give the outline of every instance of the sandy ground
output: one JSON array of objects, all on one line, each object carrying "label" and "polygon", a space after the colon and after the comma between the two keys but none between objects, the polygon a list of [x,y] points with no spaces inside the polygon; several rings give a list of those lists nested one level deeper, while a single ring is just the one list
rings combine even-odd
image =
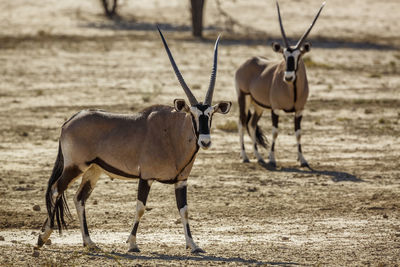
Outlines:
[{"label": "sandy ground", "polygon": [[[276,147],[278,170],[270,171],[257,164],[250,150],[250,139],[245,137],[252,163],[242,164],[239,155],[239,144],[235,126],[238,115],[233,77],[236,68],[253,54],[276,58],[268,44],[273,40],[281,40],[273,1],[221,1],[221,7],[228,15],[222,16],[213,0],[206,3],[205,40],[192,39],[190,32],[189,1],[125,1],[120,10],[121,20],[109,21],[104,19],[98,1],[64,1],[2,0],[0,39],[0,266],[51,266],[182,265],[363,266],[400,266],[400,54],[399,19],[400,5],[397,0],[385,1],[329,1],[309,39],[314,45],[307,58],[308,74],[311,90],[303,121],[303,153],[315,171],[299,168],[297,160],[292,114],[280,116],[280,133]],[[32,252],[45,216],[44,194],[57,151],[60,125],[72,115],[83,108],[99,108],[115,112],[131,113],[153,104],[172,104],[174,98],[184,97],[155,29],[155,23],[160,23],[186,80],[198,98],[204,97],[211,69],[213,43],[218,33],[224,32],[220,47],[218,76],[214,100],[231,100],[235,104],[227,116],[215,115],[212,128],[213,148],[199,153],[189,179],[188,198],[192,231],[195,241],[208,253],[195,256],[185,249],[184,235],[175,203],[173,186],[155,183],[150,192],[147,210],[138,230],[138,243],[142,253],[127,253],[128,246],[125,242],[133,224],[137,186],[137,181],[120,181],[102,177],[88,202],[87,215],[92,238],[101,247],[102,251],[90,252],[83,248],[76,215],[61,237],[56,232],[51,236],[52,244],[44,247],[36,258]],[[281,0],[280,4],[287,35],[295,42],[311,21],[320,4],[317,0],[295,1]],[[269,133],[271,128],[269,111],[266,111],[260,125]],[[77,182],[67,192],[69,204],[73,211],[72,198],[77,188]]]}]

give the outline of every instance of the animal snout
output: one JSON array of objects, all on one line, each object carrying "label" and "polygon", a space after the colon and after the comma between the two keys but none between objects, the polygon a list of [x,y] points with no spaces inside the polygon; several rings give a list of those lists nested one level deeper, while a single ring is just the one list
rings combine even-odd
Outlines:
[{"label": "animal snout", "polygon": [[200,147],[201,146],[204,149],[206,149],[210,147],[211,145],[211,140],[210,135],[204,135],[200,134],[199,137],[198,143]]},{"label": "animal snout", "polygon": [[287,82],[293,82],[295,78],[295,72],[293,71],[286,71],[284,75],[284,80]]},{"label": "animal snout", "polygon": [[202,147],[207,148],[211,145],[211,141],[201,141]]},{"label": "animal snout", "polygon": [[285,81],[289,82],[293,81],[293,76],[288,76],[290,77],[286,76],[285,77]]}]

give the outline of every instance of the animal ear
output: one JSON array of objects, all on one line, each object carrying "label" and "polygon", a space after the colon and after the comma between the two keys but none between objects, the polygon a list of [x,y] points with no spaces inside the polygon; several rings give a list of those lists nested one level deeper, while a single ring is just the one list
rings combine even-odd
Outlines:
[{"label": "animal ear", "polygon": [[175,99],[174,102],[174,107],[177,112],[189,112],[190,108],[189,107],[186,103],[184,99]]},{"label": "animal ear", "polygon": [[214,112],[217,112],[223,114],[227,114],[230,110],[232,103],[229,101],[222,101],[217,104],[213,106]]},{"label": "animal ear", "polygon": [[274,52],[283,52],[283,50],[280,44],[276,42],[273,42],[272,44],[272,48]]},{"label": "animal ear", "polygon": [[302,49],[300,49],[303,54],[309,52],[311,49],[311,43],[307,42],[305,42],[301,48]]}]

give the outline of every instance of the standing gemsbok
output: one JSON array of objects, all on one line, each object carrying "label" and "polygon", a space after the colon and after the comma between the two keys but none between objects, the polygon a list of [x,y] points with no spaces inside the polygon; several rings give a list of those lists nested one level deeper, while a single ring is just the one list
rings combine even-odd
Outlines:
[{"label": "standing gemsbok", "polygon": [[206,149],[211,146],[210,130],[212,117],[215,112],[226,114],[230,110],[231,102],[221,102],[211,106],[216,77],[217,63],[218,38],[215,44],[213,66],[210,83],[204,103],[197,101],[181,75],[162,34],[158,29],[169,58],[176,75],[188,98],[190,106],[182,99],[174,99],[174,107],[158,105],[149,107],[134,115],[126,115],[109,113],[95,110],[85,110],[78,113],[63,124],[61,134],[57,159],[51,176],[49,180],[45,199],[47,206],[48,215],[38,239],[37,248],[41,248],[51,234],[56,220],[60,233],[65,224],[64,215],[69,212],[64,193],[69,186],[80,177],[83,178],[74,200],[80,223],[84,246],[97,247],[89,236],[85,213],[85,204],[102,172],[113,178],[124,179],[139,179],[136,214],[132,231],[128,239],[130,252],[139,252],[136,240],[136,235],[140,219],[144,213],[147,197],[153,180],[175,185],[176,202],[183,223],[186,242],[186,246],[193,252],[204,252],[195,243],[192,238],[188,222],[187,195],[187,180],[200,147]]},{"label": "standing gemsbok", "polygon": [[[235,83],[238,96],[239,110],[239,130],[241,150],[241,156],[244,163],[250,161],[246,155],[243,137],[245,126],[252,140],[254,153],[257,159],[261,163],[265,163],[257,148],[257,143],[266,148],[266,139],[257,124],[265,109],[271,109],[272,125],[272,142],[269,155],[269,165],[276,168],[275,154],[274,156],[275,143],[278,133],[278,111],[295,112],[294,126],[298,150],[298,159],[302,167],[306,167],[310,168],[302,153],[301,145],[300,141],[301,137],[301,127],[302,113],[308,97],[308,84],[305,65],[302,58],[304,54],[310,51],[311,44],[305,41],[316,21],[325,4],[325,1],[319,10],[312,23],[300,39],[295,46],[290,46],[286,37],[280,14],[279,4],[276,2],[280,27],[285,47],[283,49],[280,44],[275,42],[271,45],[274,51],[283,54],[283,58],[279,63],[274,63],[269,60],[262,57],[254,57],[248,60],[240,66],[235,75]],[[250,113],[250,105],[254,106],[254,113]]]}]

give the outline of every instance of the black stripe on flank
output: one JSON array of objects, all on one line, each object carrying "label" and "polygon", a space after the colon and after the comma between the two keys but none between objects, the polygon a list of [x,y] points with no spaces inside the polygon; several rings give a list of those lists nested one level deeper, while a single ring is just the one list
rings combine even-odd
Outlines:
[{"label": "black stripe on flank", "polygon": [[129,174],[114,167],[110,165],[101,159],[97,157],[94,160],[86,162],[87,165],[93,164],[93,163],[98,165],[106,171],[116,175],[128,178],[140,178],[140,176],[136,175]]},{"label": "black stripe on flank", "polygon": [[[140,175],[134,175],[126,173],[108,164],[101,159],[99,158],[95,158],[94,160],[86,162],[87,165],[93,164],[97,164],[98,165],[105,170],[113,174],[127,178],[139,178],[141,179]],[[185,165],[178,173],[174,179],[168,180],[163,180],[159,178],[155,177],[152,179],[159,182],[167,184],[174,184],[178,181],[178,177],[193,160],[195,156],[196,156],[199,149],[199,146],[196,141],[196,149],[189,161]]]},{"label": "black stripe on flank", "polygon": [[267,109],[271,109],[271,107],[263,104],[259,102],[251,95],[252,100],[258,105],[262,107]]}]

